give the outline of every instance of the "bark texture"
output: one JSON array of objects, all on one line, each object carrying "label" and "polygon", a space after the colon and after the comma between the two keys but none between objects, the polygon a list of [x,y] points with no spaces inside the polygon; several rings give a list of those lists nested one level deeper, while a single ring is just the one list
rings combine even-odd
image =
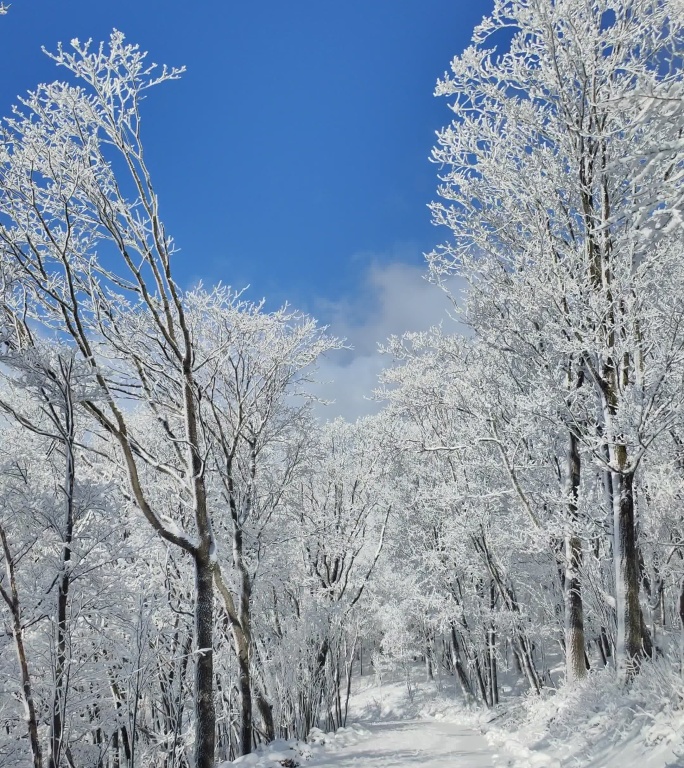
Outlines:
[{"label": "bark texture", "polygon": [[613,473],[614,503],[614,551],[616,575],[617,631],[617,662],[619,674],[624,678],[629,679],[637,672],[643,655],[642,628],[642,619],[639,598],[639,571],[637,553],[634,506],[633,473]]},{"label": "bark texture", "polygon": [[[582,543],[579,537],[570,532],[565,536],[565,566],[564,589],[566,672],[566,681],[571,684],[586,677],[585,645],[583,607],[581,587]],[[577,518],[577,501],[579,489],[581,465],[577,437],[570,433],[568,445],[567,468],[567,491],[569,511],[569,524],[574,528]]]}]

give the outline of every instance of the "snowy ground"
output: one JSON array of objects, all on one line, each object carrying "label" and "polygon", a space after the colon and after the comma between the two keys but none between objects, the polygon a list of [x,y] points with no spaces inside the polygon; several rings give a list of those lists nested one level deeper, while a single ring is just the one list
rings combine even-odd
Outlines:
[{"label": "snowy ground", "polygon": [[[455,739],[449,743],[455,754],[450,762],[435,762],[434,766],[489,765],[497,768],[657,768],[684,768],[684,681],[663,662],[645,664],[642,674],[629,689],[620,688],[612,670],[604,670],[592,675],[573,691],[547,689],[541,697],[524,695],[512,678],[502,686],[502,704],[494,710],[464,708],[453,677],[427,683],[420,669],[411,670],[409,678],[391,680],[379,684],[370,677],[361,682],[352,700],[352,720],[366,724],[406,718],[427,730],[452,727]],[[462,751],[474,750],[471,761],[460,762],[457,745],[460,739],[463,745]]]},{"label": "snowy ground", "polygon": [[[471,727],[435,720],[413,719],[370,724],[365,729],[351,728],[328,737],[329,742],[318,749],[291,742],[276,743],[263,753],[240,759],[231,764],[252,768],[281,768],[286,765],[294,768],[293,763],[303,764],[308,768],[495,768],[492,750],[483,735]],[[338,740],[340,736],[347,737],[341,745]]]},{"label": "snowy ground", "polygon": [[494,768],[502,763],[496,762],[495,748],[490,746],[478,726],[445,720],[439,714],[434,718],[429,716],[427,708],[439,701],[444,705],[453,703],[451,696],[441,698],[432,684],[408,687],[403,679],[381,683],[372,675],[357,681],[356,691],[351,700],[350,719],[355,725],[332,734],[314,733],[313,744],[304,745],[294,741],[274,743],[262,753],[239,759],[231,764],[245,768],[282,768],[297,763],[307,768]]},{"label": "snowy ground", "polygon": [[662,678],[650,673],[626,692],[617,685],[610,671],[598,673],[574,691],[547,692],[541,697],[512,697],[495,711],[464,708],[450,678],[427,683],[416,669],[409,678],[398,676],[382,681],[370,676],[357,680],[356,691],[352,697],[349,721],[357,724],[333,734],[314,733],[313,743],[278,742],[260,754],[241,758],[233,764],[246,768],[400,768],[632,768],[684,768],[684,688],[680,679]]},{"label": "snowy ground", "polygon": [[431,720],[416,719],[404,721],[391,721],[369,725],[369,736],[355,745],[347,747],[332,755],[327,755],[307,765],[322,768],[494,768],[495,764],[492,755],[492,749],[482,735],[473,729],[452,723]]}]

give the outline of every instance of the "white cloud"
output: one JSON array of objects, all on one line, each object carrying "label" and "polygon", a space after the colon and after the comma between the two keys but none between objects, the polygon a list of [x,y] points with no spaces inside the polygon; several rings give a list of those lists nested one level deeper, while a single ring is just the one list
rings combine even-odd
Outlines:
[{"label": "white cloud", "polygon": [[319,301],[317,311],[318,318],[329,325],[330,334],[345,338],[352,348],[331,354],[320,363],[316,393],[327,400],[335,400],[334,404],[320,407],[317,412],[324,420],[340,416],[351,419],[380,410],[380,404],[368,399],[377,386],[379,373],[389,361],[378,352],[378,345],[384,343],[390,335],[400,335],[409,331],[423,331],[443,321],[446,325],[453,323],[448,314],[451,304],[444,291],[424,279],[424,269],[403,263],[394,262],[387,264],[372,263],[365,276],[358,294],[335,302]]}]

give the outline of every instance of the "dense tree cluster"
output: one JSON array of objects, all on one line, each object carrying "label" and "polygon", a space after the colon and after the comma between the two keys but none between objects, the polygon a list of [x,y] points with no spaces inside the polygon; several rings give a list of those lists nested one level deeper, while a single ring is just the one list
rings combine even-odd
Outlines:
[{"label": "dense tree cluster", "polygon": [[354,670],[425,663],[428,676],[451,673],[468,701],[497,706],[503,666],[537,694],[552,680],[563,657],[565,685],[573,685],[593,668],[610,666],[627,685],[647,658],[677,649],[684,620],[684,277],[682,237],[684,7],[678,0],[499,0],[437,88],[450,99],[454,115],[433,152],[442,179],[433,219],[450,230],[450,241],[428,257],[431,278],[452,294],[460,332],[446,326],[389,340],[378,415],[352,423],[314,419],[310,384],[318,358],[341,345],[312,319],[287,307],[272,312],[223,286],[185,290],[173,278],[174,244],[165,227],[142,143],[140,106],[148,89],[180,77],[182,70],[153,67],[118,31],[100,47],[75,42],[51,56],[68,77],[32,91],[0,128],[0,376],[0,620],[0,765],[211,768],[279,735],[305,737],[314,726],[333,728],[345,723]]}]

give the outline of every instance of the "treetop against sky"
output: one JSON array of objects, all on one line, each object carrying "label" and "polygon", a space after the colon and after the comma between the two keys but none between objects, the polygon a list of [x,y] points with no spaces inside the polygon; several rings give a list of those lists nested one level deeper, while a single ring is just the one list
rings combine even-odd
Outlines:
[{"label": "treetop against sky", "polygon": [[436,130],[450,120],[445,101],[433,98],[433,86],[454,55],[467,44],[474,24],[490,9],[490,0],[403,0],[354,0],[339,5],[307,0],[294,2],[228,3],[219,0],[191,5],[175,0],[66,1],[16,0],[2,22],[0,46],[4,75],[0,84],[0,112],[5,115],[24,91],[61,75],[39,49],[74,39],[106,40],[114,27],[150,53],[150,60],[188,68],[182,79],[152,92],[144,111],[144,139],[167,227],[180,248],[174,271],[184,283],[221,281],[240,287],[249,283],[255,296],[265,295],[275,304],[287,300],[320,316],[346,299],[345,312],[355,311],[352,300],[372,263],[406,262],[423,271],[422,255],[444,236],[432,227],[426,205],[434,196],[436,169],[428,160]]}]

